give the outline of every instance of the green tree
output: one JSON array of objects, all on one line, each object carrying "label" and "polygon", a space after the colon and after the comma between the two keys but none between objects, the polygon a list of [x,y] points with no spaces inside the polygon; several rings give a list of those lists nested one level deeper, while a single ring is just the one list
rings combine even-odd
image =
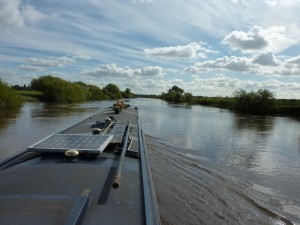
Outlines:
[{"label": "green tree", "polygon": [[164,93],[164,91],[161,95],[161,98],[169,102],[171,102],[180,103],[185,101],[184,90],[178,87],[178,86],[174,86],[170,89],[169,89],[167,93]]},{"label": "green tree", "polygon": [[49,75],[47,76],[43,76],[37,79],[33,79],[31,82],[31,88],[35,90],[37,90],[43,92],[42,99],[43,100],[47,102],[70,103],[79,102],[87,100],[86,96],[86,92],[85,88],[82,84],[74,83],[69,82],[57,77],[53,77]]},{"label": "green tree", "polygon": [[117,85],[113,84],[109,83],[111,84],[106,85],[103,89],[104,93],[108,96],[109,96],[110,99],[118,99],[123,98],[122,94],[120,90]]},{"label": "green tree", "polygon": [[81,81],[77,82],[74,82],[74,84],[79,86],[82,90],[84,93],[85,99],[88,100],[92,100],[92,93],[91,93],[88,85]]},{"label": "green tree", "polygon": [[89,100],[101,100],[108,99],[110,98],[106,95],[105,94],[103,90],[98,87],[94,85],[88,85],[88,87],[90,94]]},{"label": "green tree", "polygon": [[262,114],[267,114],[273,112],[275,107],[275,94],[266,89],[261,89],[255,92],[256,91],[246,92],[245,90],[241,89],[234,92],[234,96],[235,100],[234,110],[241,113]]},{"label": "green tree", "polygon": [[13,90],[4,82],[0,80],[0,110],[11,110],[20,109],[22,105],[22,101],[20,97],[18,96],[17,95],[14,90]]},{"label": "green tree", "polygon": [[184,94],[185,102],[190,104],[194,103],[194,98],[192,94],[190,93],[186,93]]},{"label": "green tree", "polygon": [[134,94],[130,91],[132,90],[128,88],[127,87],[123,93],[122,91],[122,96],[125,98],[130,98],[134,97]]},{"label": "green tree", "polygon": [[172,88],[168,90],[168,93],[177,93],[181,95],[185,94],[184,93],[184,90],[180,88],[177,86],[173,86]]}]

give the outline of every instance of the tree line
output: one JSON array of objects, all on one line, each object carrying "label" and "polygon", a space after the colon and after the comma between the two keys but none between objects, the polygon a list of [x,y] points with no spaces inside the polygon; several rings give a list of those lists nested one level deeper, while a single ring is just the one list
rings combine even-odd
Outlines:
[{"label": "tree line", "polygon": [[[160,98],[168,102],[179,103],[198,104],[207,106],[211,106],[229,109],[238,113],[261,114],[261,115],[270,114],[300,115],[300,100],[291,100],[275,99],[275,93],[272,92],[266,89],[261,89],[257,91],[252,91],[248,92],[242,89],[235,91],[232,97],[212,97],[194,96],[190,93],[185,91],[177,86],[174,86],[166,92],[162,92],[161,95],[141,95],[133,94],[129,88],[122,92],[116,84],[109,84],[102,88],[94,85],[85,84],[84,82],[72,82],[56,77],[50,75],[44,76],[32,80],[30,85],[21,87],[16,85],[12,86],[15,90],[24,91],[32,90],[40,92],[34,96],[40,100],[39,101],[61,103],[71,103],[89,101],[93,101],[140,97]],[[16,94],[17,93],[4,82],[0,80],[0,109],[19,109],[22,105],[22,98]]]},{"label": "tree line", "polygon": [[56,77],[54,77],[49,75],[40,77],[31,81],[31,89],[42,92],[43,93],[40,97],[42,101],[48,102],[65,103],[71,103],[87,101],[91,101],[112,99],[129,98],[134,97],[130,89],[126,89],[123,93],[116,84],[109,84],[102,88],[102,89],[97,86],[93,85],[86,84],[83,82],[72,82]]},{"label": "tree line", "polygon": [[248,92],[242,89],[238,90],[233,93],[233,97],[195,97],[190,93],[185,93],[184,90],[174,85],[167,93],[162,92],[161,98],[169,102],[180,103],[196,103],[201,105],[212,106],[229,109],[239,113],[260,114],[269,114],[275,111],[276,107],[275,100],[275,94],[267,89],[261,89],[255,92],[255,91]]},{"label": "tree line", "polygon": [[7,110],[20,109],[23,103],[24,99],[26,100],[32,96],[40,101],[48,102],[63,103],[72,103],[88,101],[110,100],[112,99],[131,98],[135,96],[128,87],[125,91],[121,91],[117,85],[111,83],[102,88],[102,89],[97,86],[83,83],[85,82],[78,81],[80,82],[72,82],[56,77],[49,75],[47,76],[42,76],[36,79],[32,80],[30,85],[25,86],[14,85],[11,87],[0,79],[0,110]]}]

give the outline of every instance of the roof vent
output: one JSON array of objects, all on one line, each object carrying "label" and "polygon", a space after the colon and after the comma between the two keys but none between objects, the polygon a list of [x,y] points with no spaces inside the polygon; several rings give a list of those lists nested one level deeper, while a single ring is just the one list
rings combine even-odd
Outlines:
[{"label": "roof vent", "polygon": [[79,152],[78,150],[74,149],[70,149],[66,151],[65,150],[65,155],[68,160],[72,161],[76,161],[78,160]]},{"label": "roof vent", "polygon": [[101,131],[101,129],[99,128],[93,128],[92,131],[93,134],[99,134]]}]

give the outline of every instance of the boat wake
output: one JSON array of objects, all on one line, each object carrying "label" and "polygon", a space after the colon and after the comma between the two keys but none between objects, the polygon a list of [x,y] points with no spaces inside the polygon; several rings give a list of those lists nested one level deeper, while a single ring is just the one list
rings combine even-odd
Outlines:
[{"label": "boat wake", "polygon": [[[162,224],[168,225],[187,224],[228,224],[232,225],[239,224],[269,224],[288,225],[297,224],[287,217],[279,210],[281,202],[276,199],[270,197],[264,193],[253,189],[250,184],[231,175],[223,168],[219,165],[215,165],[205,158],[196,154],[194,150],[184,149],[167,145],[164,140],[160,140],[146,135],[146,142],[158,203]],[[293,220],[298,218],[292,218]]]}]

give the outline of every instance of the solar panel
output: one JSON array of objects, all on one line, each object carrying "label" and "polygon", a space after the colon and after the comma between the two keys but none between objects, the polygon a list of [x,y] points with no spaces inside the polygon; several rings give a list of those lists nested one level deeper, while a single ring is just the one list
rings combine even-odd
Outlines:
[{"label": "solar panel", "polygon": [[29,151],[48,152],[64,152],[69,149],[75,149],[82,152],[97,153],[101,153],[111,141],[114,135],[94,135],[74,134],[53,134],[27,148]]},{"label": "solar panel", "polygon": [[125,124],[120,123],[116,123],[110,132],[113,136],[113,138],[111,142],[112,143],[118,144],[122,143],[123,138],[125,130],[127,125]]}]

